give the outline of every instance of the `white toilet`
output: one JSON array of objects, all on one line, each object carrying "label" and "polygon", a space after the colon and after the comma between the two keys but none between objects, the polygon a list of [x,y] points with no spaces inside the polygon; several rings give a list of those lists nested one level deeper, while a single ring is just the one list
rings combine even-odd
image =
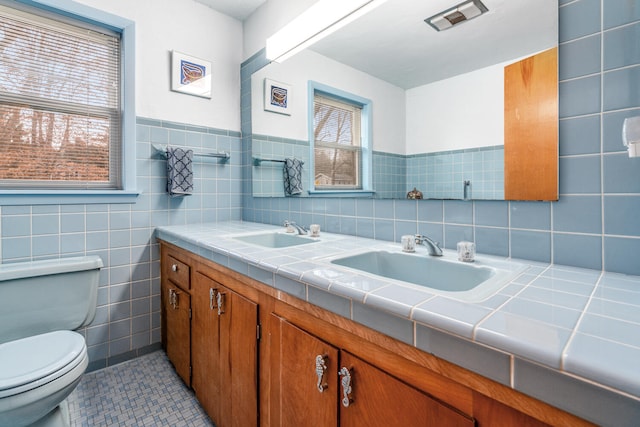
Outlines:
[{"label": "white toilet", "polygon": [[98,256],[89,256],[0,265],[0,368],[0,427],[12,427],[29,426],[38,427],[69,426],[68,410],[65,399],[76,387],[88,365],[87,347],[83,336],[73,331],[91,322],[95,314],[100,268],[104,265]]}]

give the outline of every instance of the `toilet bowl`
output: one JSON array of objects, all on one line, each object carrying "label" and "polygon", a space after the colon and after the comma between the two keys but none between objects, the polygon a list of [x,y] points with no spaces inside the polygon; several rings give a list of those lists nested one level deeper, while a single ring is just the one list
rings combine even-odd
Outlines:
[{"label": "toilet bowl", "polygon": [[0,301],[8,302],[8,309],[0,311],[0,427],[12,427],[31,426],[38,427],[69,426],[68,410],[65,399],[75,389],[88,365],[87,347],[83,336],[73,330],[91,323],[95,314],[99,273],[102,263],[99,257],[77,257],[62,259],[0,265]]},{"label": "toilet bowl", "polygon": [[88,364],[87,350],[84,338],[80,334],[70,331],[56,331],[0,344],[0,426],[28,426],[44,417],[57,407],[75,388]]}]

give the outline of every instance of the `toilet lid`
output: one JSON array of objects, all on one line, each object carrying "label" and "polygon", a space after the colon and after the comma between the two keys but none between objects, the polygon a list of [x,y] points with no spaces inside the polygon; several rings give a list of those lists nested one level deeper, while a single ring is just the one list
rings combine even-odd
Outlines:
[{"label": "toilet lid", "polygon": [[0,397],[11,395],[18,386],[23,391],[33,387],[20,387],[30,384],[36,387],[64,375],[80,363],[86,354],[86,346],[84,338],[78,333],[71,331],[56,331],[29,337],[0,344]]}]

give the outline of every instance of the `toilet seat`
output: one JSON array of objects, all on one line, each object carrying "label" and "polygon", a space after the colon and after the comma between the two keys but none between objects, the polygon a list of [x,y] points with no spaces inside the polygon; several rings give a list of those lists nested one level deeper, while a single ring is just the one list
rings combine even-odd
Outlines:
[{"label": "toilet seat", "polygon": [[0,399],[23,393],[51,382],[67,374],[83,362],[87,357],[86,344],[82,335],[72,331],[54,331],[0,344]]}]

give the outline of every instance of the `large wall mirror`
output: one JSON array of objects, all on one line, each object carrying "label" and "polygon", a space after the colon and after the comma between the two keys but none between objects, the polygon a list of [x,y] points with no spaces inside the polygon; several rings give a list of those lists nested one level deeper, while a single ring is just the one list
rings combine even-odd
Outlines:
[{"label": "large wall mirror", "polygon": [[[376,198],[406,198],[412,189],[420,191],[423,199],[557,200],[558,104],[557,77],[558,1],[554,0],[519,1],[509,0],[482,0],[488,11],[482,15],[442,31],[437,31],[424,20],[456,6],[456,0],[388,0],[377,8],[282,63],[272,63],[252,74],[252,154],[255,159],[252,171],[254,197],[284,197],[281,159],[295,156],[303,161],[302,189],[309,189],[309,102],[309,82],[315,82],[371,101],[372,135],[371,175]],[[269,82],[281,83],[287,90],[287,109],[274,111],[265,104],[264,87]],[[547,167],[534,161],[547,157]],[[537,188],[544,180],[546,189],[543,193]]]}]

